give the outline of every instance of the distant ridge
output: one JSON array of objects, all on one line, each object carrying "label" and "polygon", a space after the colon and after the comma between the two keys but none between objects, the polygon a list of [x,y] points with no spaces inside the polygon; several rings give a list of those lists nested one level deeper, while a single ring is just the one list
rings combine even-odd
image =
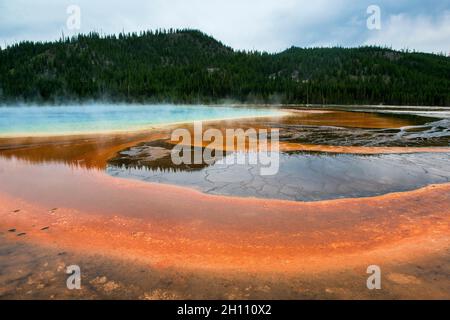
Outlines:
[{"label": "distant ridge", "polygon": [[341,48],[317,48],[305,49],[293,47],[278,54],[236,51],[198,30],[166,30],[104,36],[95,33],[43,43],[24,42],[10,46],[0,51],[0,103],[25,102],[48,103],[98,100],[134,102],[212,103],[227,101],[267,103],[354,104],[376,104],[450,106],[450,58],[438,55],[410,52],[402,52],[379,47]]}]

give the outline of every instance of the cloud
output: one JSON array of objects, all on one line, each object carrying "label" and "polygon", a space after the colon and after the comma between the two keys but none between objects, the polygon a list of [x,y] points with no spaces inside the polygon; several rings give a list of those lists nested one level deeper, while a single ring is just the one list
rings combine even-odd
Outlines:
[{"label": "cloud", "polygon": [[[448,15],[443,15],[441,11],[450,10],[448,0],[399,0],[395,1],[375,0],[382,9],[383,29],[375,34],[366,28],[367,9],[374,1],[370,0],[244,0],[146,0],[108,0],[100,1],[84,0],[48,0],[32,1],[20,0],[10,1],[0,0],[0,45],[9,44],[24,40],[54,40],[59,38],[63,32],[67,35],[75,34],[66,28],[67,6],[75,4],[81,7],[81,34],[93,31],[109,33],[129,32],[161,28],[192,28],[199,29],[215,37],[228,45],[238,49],[255,49],[273,52],[283,50],[291,46],[331,46],[335,45],[354,46],[369,44],[391,45],[397,47],[408,46],[419,50],[432,51],[441,51],[444,45],[443,40],[448,39]],[[409,37],[407,31],[412,29],[421,37]],[[405,38],[411,38],[407,43]],[[430,30],[426,34],[423,30]]]},{"label": "cloud", "polygon": [[365,43],[369,45],[384,45],[391,46],[395,49],[414,49],[419,51],[439,53],[450,53],[450,10],[437,17],[420,15],[413,17],[406,14],[391,15],[381,30],[372,32],[372,34]]}]

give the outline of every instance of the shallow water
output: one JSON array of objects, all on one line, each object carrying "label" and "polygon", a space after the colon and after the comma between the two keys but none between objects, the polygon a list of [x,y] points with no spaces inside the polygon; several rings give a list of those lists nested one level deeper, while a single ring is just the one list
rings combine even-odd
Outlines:
[{"label": "shallow water", "polygon": [[370,147],[379,146],[402,147],[450,146],[450,119],[432,120],[427,121],[422,124],[414,124],[403,126],[396,128],[352,128],[341,126],[293,124],[280,124],[281,133],[280,137],[283,141],[300,143],[341,146],[365,146]]},{"label": "shallow water", "polygon": [[230,118],[235,118],[279,115],[280,111],[268,108],[239,107],[239,108],[219,106],[215,107],[200,105],[195,106],[191,105],[108,105],[94,104],[94,105],[50,106],[8,106],[0,107],[0,136],[47,135],[56,135],[86,133],[99,133],[115,131],[129,131],[146,129],[152,126],[164,124],[183,122],[190,122],[198,120],[208,120]]},{"label": "shallow water", "polygon": [[[281,153],[279,172],[272,176],[260,176],[260,166],[247,163],[230,165],[219,163],[190,170],[181,170],[167,169],[160,166],[153,168],[149,166],[135,167],[108,166],[107,171],[111,176],[191,187],[210,194],[277,199],[300,201],[315,201],[354,197],[367,197],[402,191],[409,191],[432,184],[450,182],[450,154],[444,153],[434,153],[378,155],[374,156],[315,154],[301,153],[295,154]],[[246,157],[243,153],[237,157]]]},{"label": "shallow water", "polygon": [[[107,173],[112,176],[191,187],[210,194],[306,201],[315,201],[351,197],[375,196],[392,192],[413,190],[431,184],[448,182],[450,175],[450,157],[448,153],[420,154],[400,154],[365,156],[352,154],[333,155],[329,154],[280,153],[280,172],[274,176],[261,176],[258,165],[224,165],[220,164],[174,167],[170,157],[171,144],[146,135],[142,137],[100,138],[73,140],[59,140],[52,136],[46,141],[10,141],[5,138],[0,153],[7,159],[20,159],[35,163],[63,163],[68,165],[104,170],[108,161]],[[219,128],[225,125],[244,125],[280,128],[280,137],[283,142],[294,142],[316,145],[359,146],[450,146],[450,122],[446,119],[437,119],[397,116],[355,112],[315,112],[307,110],[287,117],[251,120],[245,122],[218,124]],[[92,131],[104,129],[113,130],[137,128],[143,124],[184,121],[221,118],[246,117],[274,114],[280,112],[274,109],[192,106],[124,106],[97,106],[0,108],[8,117],[0,117],[0,129],[9,132],[49,130],[51,134],[61,134],[66,130],[85,130]]]},{"label": "shallow water", "polygon": [[[194,187],[208,193],[251,197],[302,200],[332,199],[348,196],[366,196],[413,189],[424,185],[449,181],[449,153],[368,156],[301,153],[281,153],[280,173],[272,177],[261,177],[257,166],[225,166],[220,164],[174,169],[166,160],[168,145],[160,133],[132,135],[0,139],[0,201],[1,205],[0,258],[0,297],[27,299],[97,298],[194,299],[216,298],[220,299],[325,298],[373,298],[360,284],[366,282],[365,269],[368,264],[382,265],[387,280],[383,286],[383,298],[448,298],[448,221],[449,185],[444,185],[401,195],[320,203],[285,202],[206,196],[188,189],[115,178],[105,175],[104,168],[108,160],[128,155],[129,168],[137,163],[146,164],[130,169],[109,166],[107,172],[122,177]],[[283,129],[285,141],[308,140],[333,144],[380,144],[449,145],[447,122],[425,123],[405,123],[404,119],[363,114],[329,114],[309,118],[302,128],[295,118],[291,127],[275,123]],[[64,265],[82,265],[84,289],[67,292]],[[381,134],[374,129],[391,128]],[[273,277],[285,273],[287,278]],[[318,272],[328,277],[317,277]]]}]

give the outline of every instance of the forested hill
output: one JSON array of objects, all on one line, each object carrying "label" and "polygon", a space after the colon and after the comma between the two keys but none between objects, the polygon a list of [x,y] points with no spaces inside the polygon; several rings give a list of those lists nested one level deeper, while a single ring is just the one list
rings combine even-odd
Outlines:
[{"label": "forested hill", "polygon": [[450,105],[450,57],[420,53],[400,52],[378,47],[344,48],[325,48],[303,49],[294,47],[277,54],[236,51],[196,30],[173,30],[112,36],[100,36],[94,33],[50,43],[38,43],[24,42],[11,46],[0,51],[0,102],[8,103],[13,101],[42,102],[100,100],[138,102],[159,102],[208,103],[229,100],[244,102],[338,104]]}]

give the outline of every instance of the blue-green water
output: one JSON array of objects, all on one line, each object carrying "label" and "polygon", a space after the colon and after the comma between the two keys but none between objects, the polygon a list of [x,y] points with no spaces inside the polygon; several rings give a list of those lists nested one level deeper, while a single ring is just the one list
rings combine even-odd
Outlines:
[{"label": "blue-green water", "polygon": [[264,108],[211,106],[173,105],[118,105],[96,104],[94,105],[47,106],[8,106],[0,107],[0,136],[22,136],[91,133],[98,133],[116,131],[128,131],[141,130],[157,125],[182,122],[202,121],[215,119],[278,115],[281,111]]}]

